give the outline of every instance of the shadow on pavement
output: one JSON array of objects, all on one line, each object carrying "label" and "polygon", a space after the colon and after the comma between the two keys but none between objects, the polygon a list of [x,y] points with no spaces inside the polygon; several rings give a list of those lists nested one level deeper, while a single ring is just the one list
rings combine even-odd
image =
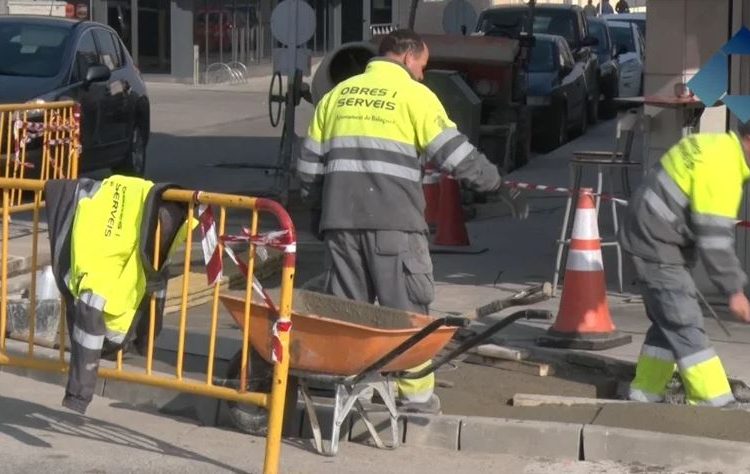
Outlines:
[{"label": "shadow on pavement", "polygon": [[236,473],[244,472],[233,467],[119,425],[85,416],[54,409],[35,403],[8,397],[0,396],[0,404],[3,408],[3,414],[0,423],[0,432],[30,446],[49,448],[53,447],[50,443],[35,435],[29,433],[24,429],[43,430],[52,433],[76,437],[86,440],[95,441],[201,462]]}]

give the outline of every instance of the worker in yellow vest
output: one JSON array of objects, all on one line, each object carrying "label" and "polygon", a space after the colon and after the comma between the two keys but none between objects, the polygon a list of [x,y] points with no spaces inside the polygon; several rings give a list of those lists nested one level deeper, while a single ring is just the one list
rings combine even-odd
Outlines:
[{"label": "worker in yellow vest", "polygon": [[[418,34],[408,30],[396,30],[382,39],[378,56],[370,61],[364,73],[343,81],[322,98],[315,111],[297,166],[303,196],[314,210],[320,209],[312,231],[324,239],[327,262],[326,291],[336,296],[426,314],[434,297],[434,281],[427,239],[428,229],[424,216],[425,202],[422,187],[422,158],[479,192],[499,190],[501,182],[497,167],[474,147],[449,118],[437,96],[420,82],[429,57],[428,47]],[[397,380],[399,401],[402,411],[440,412],[440,402],[433,392],[434,374],[415,380]]]},{"label": "worker in yellow vest", "polygon": [[689,270],[699,255],[705,265],[710,279],[727,298],[730,312],[741,321],[750,322],[750,304],[744,292],[747,278],[735,253],[735,227],[745,184],[750,175],[748,160],[750,153],[750,123],[739,126],[739,131],[722,134],[699,134],[686,137],[668,151],[649,173],[629,204],[620,238],[623,248],[632,256],[639,279],[647,315],[652,324],[646,335],[629,394],[630,399],[651,402],[663,401],[665,392],[676,366],[684,383],[687,403],[701,405],[724,406],[735,402],[723,365],[704,332],[702,311],[696,298],[696,287]]}]

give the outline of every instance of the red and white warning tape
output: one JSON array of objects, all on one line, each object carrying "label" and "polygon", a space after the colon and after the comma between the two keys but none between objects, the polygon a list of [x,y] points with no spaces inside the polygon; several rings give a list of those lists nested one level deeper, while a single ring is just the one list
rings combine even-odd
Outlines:
[{"label": "red and white warning tape", "polygon": [[[220,250],[219,241],[224,242],[250,242],[259,247],[267,246],[274,246],[279,240],[280,235],[286,235],[286,231],[277,232],[256,236],[242,236],[217,236],[215,220],[211,206],[200,204],[198,212],[202,235],[202,245],[207,272],[208,285],[214,285],[218,283],[223,275],[223,262]],[[255,276],[253,276],[252,287],[261,296],[268,307],[276,314],[277,310],[270,296]],[[230,247],[224,246],[225,252],[245,276],[249,278],[249,272],[247,264],[237,257]],[[284,247],[289,246],[284,243]]]},{"label": "red and white warning tape", "polygon": [[[523,182],[511,181],[503,181],[503,185],[507,187],[532,191],[543,191],[553,193],[572,194],[583,191],[579,188],[578,190],[569,188],[535,184]],[[615,197],[610,194],[589,192],[589,194],[593,196],[598,196],[603,200],[609,200],[624,205],[629,205],[627,200]]]}]

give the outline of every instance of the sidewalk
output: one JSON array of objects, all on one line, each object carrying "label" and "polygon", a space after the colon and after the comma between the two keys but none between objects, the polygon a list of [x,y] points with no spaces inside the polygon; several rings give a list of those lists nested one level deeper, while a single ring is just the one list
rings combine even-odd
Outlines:
[{"label": "sidewalk", "polygon": [[[0,473],[21,472],[90,473],[151,472],[168,473],[261,472],[264,455],[264,441],[230,430],[201,426],[192,420],[133,410],[124,403],[100,397],[95,398],[85,417],[74,414],[60,407],[60,387],[5,373],[0,372],[0,407],[0,456]],[[377,449],[352,443],[345,444],[336,458],[330,458],[311,453],[309,440],[289,439],[283,443],[280,472],[314,474],[351,473],[409,473],[426,470],[436,474],[452,474],[458,472],[523,472],[533,474],[545,474],[554,472],[620,474],[632,472],[632,467],[608,461],[590,462],[544,460],[503,454],[475,453],[457,455],[455,451],[422,447],[404,446],[394,451]]]}]

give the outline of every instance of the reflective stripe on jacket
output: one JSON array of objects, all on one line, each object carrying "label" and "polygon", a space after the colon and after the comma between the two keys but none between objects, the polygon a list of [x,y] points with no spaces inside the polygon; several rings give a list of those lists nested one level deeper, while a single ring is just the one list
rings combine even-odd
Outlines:
[{"label": "reflective stripe on jacket", "polygon": [[712,282],[727,295],[743,289],[747,279],[734,250],[735,223],[741,203],[744,184],[750,174],[744,151],[737,136],[733,133],[723,134],[702,134],[686,137],[668,151],[650,172],[630,203],[620,237],[624,249],[648,261],[670,264],[691,264],[696,250],[701,256]]},{"label": "reflective stripe on jacket", "polygon": [[297,166],[303,195],[313,206],[322,208],[320,229],[364,229],[414,231],[422,232],[428,230],[423,215],[425,203],[421,183],[423,161],[432,161],[478,191],[487,191],[498,187],[500,178],[497,169],[458,131],[434,93],[414,79],[402,65],[384,58],[376,58],[369,63],[364,73],[342,82],[324,96],[317,107],[301,151]]}]

